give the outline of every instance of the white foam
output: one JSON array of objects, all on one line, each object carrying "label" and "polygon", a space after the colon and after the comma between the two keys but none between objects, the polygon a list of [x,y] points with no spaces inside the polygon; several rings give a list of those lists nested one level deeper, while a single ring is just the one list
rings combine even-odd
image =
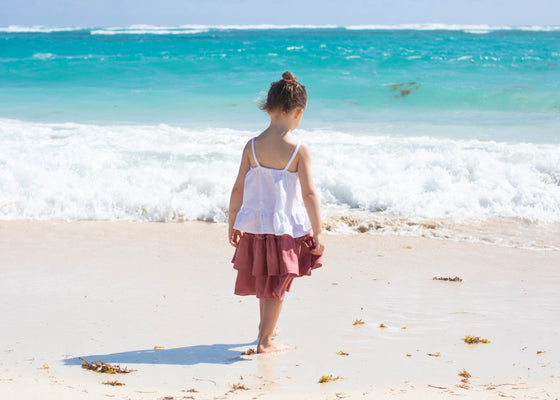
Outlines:
[{"label": "white foam", "polygon": [[486,34],[492,32],[492,30],[488,30],[480,29],[481,30],[464,29],[464,32],[468,33],[477,34]]},{"label": "white foam", "polygon": [[439,30],[446,31],[465,31],[463,32],[482,34],[497,31],[543,31],[547,32],[552,31],[560,31],[560,26],[538,26],[534,25],[516,26],[501,26],[479,25],[442,24],[436,23],[429,24],[408,24],[386,25],[354,25],[346,26],[346,29],[353,30],[408,30],[431,31],[435,31]]},{"label": "white foam", "polygon": [[133,25],[126,27],[65,27],[27,26],[12,25],[5,27],[0,27],[0,32],[13,33],[46,33],[87,30],[92,34],[99,35],[130,34],[191,34],[208,32],[210,30],[262,30],[285,29],[337,29],[360,30],[408,30],[431,31],[441,30],[448,31],[461,31],[476,34],[483,34],[498,31],[516,31],[549,32],[560,31],[560,26],[550,25],[541,26],[537,25],[503,26],[446,24],[433,23],[429,24],[359,25],[340,26],[336,25],[281,25],[265,24],[243,25],[191,25],[169,26],[141,25]]},{"label": "white foam", "polygon": [[[236,175],[241,151],[245,143],[255,132],[220,129],[195,130],[165,125],[137,126],[108,126],[77,124],[44,124],[0,119],[0,219],[127,220],[163,221],[185,220],[204,220],[225,222],[231,187]],[[409,217],[457,219],[509,217],[544,222],[560,222],[560,144],[505,143],[423,137],[399,137],[345,133],[332,131],[299,131],[298,135],[311,147],[314,157],[314,178],[325,208],[335,207]]]},{"label": "white foam", "polygon": [[198,34],[208,32],[208,29],[109,29],[107,30],[92,30],[90,33],[93,35],[113,35],[128,34],[139,35],[143,34],[166,35],[181,35]]},{"label": "white foam", "polygon": [[340,27],[336,25],[309,25],[304,24],[300,25],[284,25],[262,24],[256,24],[252,25],[184,25],[180,28],[193,29],[203,29],[226,30],[261,30],[284,29],[335,29]]},{"label": "white foam", "polygon": [[377,136],[348,136],[337,138],[331,133],[320,133],[322,142],[317,143],[318,151],[322,157],[316,161],[322,173],[317,179],[317,186],[321,189],[323,201],[365,210],[403,216],[430,218],[474,218],[512,217],[535,221],[560,222],[560,145],[547,145],[486,142],[474,140],[451,140],[426,137],[400,138]]},{"label": "white foam", "polygon": [[104,126],[73,124],[38,124],[0,119],[0,133],[3,151],[0,157],[0,219],[28,218],[32,219],[97,220],[132,220],[165,221],[184,219],[224,221],[231,178],[229,173],[235,171],[238,154],[234,154],[244,140],[244,133],[222,130],[217,135],[213,131],[195,132],[163,125],[153,126]]},{"label": "white foam", "polygon": [[337,27],[333,25],[318,26],[320,25],[278,25],[262,24],[260,25],[192,25],[170,26],[136,25],[132,25],[128,27],[119,27],[101,28],[92,30],[90,34],[97,35],[134,34],[160,34],[164,35],[173,34],[193,34],[204,33],[213,30],[261,30],[284,29],[331,29]]},{"label": "white foam", "polygon": [[55,57],[53,53],[42,53],[38,52],[33,54],[33,58],[36,59],[42,60],[51,59]]},{"label": "white foam", "polygon": [[86,30],[89,28],[79,27],[49,27],[36,25],[34,26],[26,26],[13,25],[5,27],[0,27],[0,32],[13,33],[45,33],[60,32],[75,31]]}]

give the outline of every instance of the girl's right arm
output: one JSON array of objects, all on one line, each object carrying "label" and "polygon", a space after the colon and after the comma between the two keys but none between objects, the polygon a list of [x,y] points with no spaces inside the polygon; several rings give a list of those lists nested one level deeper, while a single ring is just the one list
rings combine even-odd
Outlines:
[{"label": "girl's right arm", "polygon": [[229,241],[232,246],[237,247],[238,241],[242,234],[240,231],[233,228],[237,214],[241,208],[243,201],[243,196],[245,177],[251,166],[249,158],[249,148],[250,142],[248,142],[244,148],[238,174],[231,193],[229,207],[228,220],[229,224],[228,235]]},{"label": "girl's right arm", "polygon": [[313,183],[311,171],[311,154],[309,149],[305,144],[301,144],[299,152],[299,158],[297,170],[300,182],[303,201],[311,223],[316,247],[311,250],[312,255],[322,255],[325,247],[322,234],[322,224],[320,212],[320,203]]}]

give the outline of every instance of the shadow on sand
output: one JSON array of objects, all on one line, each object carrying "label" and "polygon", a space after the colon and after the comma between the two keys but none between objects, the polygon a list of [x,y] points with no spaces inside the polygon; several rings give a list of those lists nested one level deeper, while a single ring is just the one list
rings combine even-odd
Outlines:
[{"label": "shadow on sand", "polygon": [[246,359],[240,357],[243,351],[231,349],[256,344],[256,342],[251,343],[237,344],[223,344],[201,345],[170,349],[153,350],[154,349],[95,355],[89,355],[67,359],[63,360],[66,365],[82,365],[82,358],[90,362],[97,361],[101,361],[111,364],[143,364],[194,365],[203,363],[228,365],[241,361],[246,361]]}]

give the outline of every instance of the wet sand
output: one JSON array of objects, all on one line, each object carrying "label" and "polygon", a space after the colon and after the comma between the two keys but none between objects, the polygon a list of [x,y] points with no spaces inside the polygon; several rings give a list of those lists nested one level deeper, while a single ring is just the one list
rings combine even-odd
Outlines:
[{"label": "wet sand", "polygon": [[[523,249],[464,242],[365,234],[328,234],[324,266],[309,277],[297,279],[284,304],[278,340],[292,348],[288,352],[272,356],[240,356],[243,351],[255,347],[258,305],[254,298],[232,295],[235,272],[229,262],[234,251],[226,242],[226,226],[201,223],[58,222],[16,221],[0,223],[0,282],[2,326],[0,337],[0,398],[21,399],[160,399],[164,398],[315,399],[360,398],[428,399],[461,396],[471,399],[528,398],[557,399],[560,394],[560,251]],[[136,371],[120,375],[100,374],[80,368],[81,358],[120,365]],[[490,339],[488,344],[464,344],[465,334]],[[317,383],[324,374],[342,378],[328,383]],[[440,281],[432,277],[460,277],[462,282]],[[472,375],[465,383],[458,374],[464,369]],[[120,387],[102,384],[114,380],[126,384]]]}]

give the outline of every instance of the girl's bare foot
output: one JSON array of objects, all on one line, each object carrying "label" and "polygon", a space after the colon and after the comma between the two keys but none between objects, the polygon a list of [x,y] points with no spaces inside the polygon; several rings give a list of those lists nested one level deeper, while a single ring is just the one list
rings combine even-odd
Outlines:
[{"label": "girl's bare foot", "polygon": [[277,343],[271,340],[266,343],[259,343],[257,347],[257,353],[261,354],[266,353],[275,353],[284,351],[289,350],[288,346]]}]

